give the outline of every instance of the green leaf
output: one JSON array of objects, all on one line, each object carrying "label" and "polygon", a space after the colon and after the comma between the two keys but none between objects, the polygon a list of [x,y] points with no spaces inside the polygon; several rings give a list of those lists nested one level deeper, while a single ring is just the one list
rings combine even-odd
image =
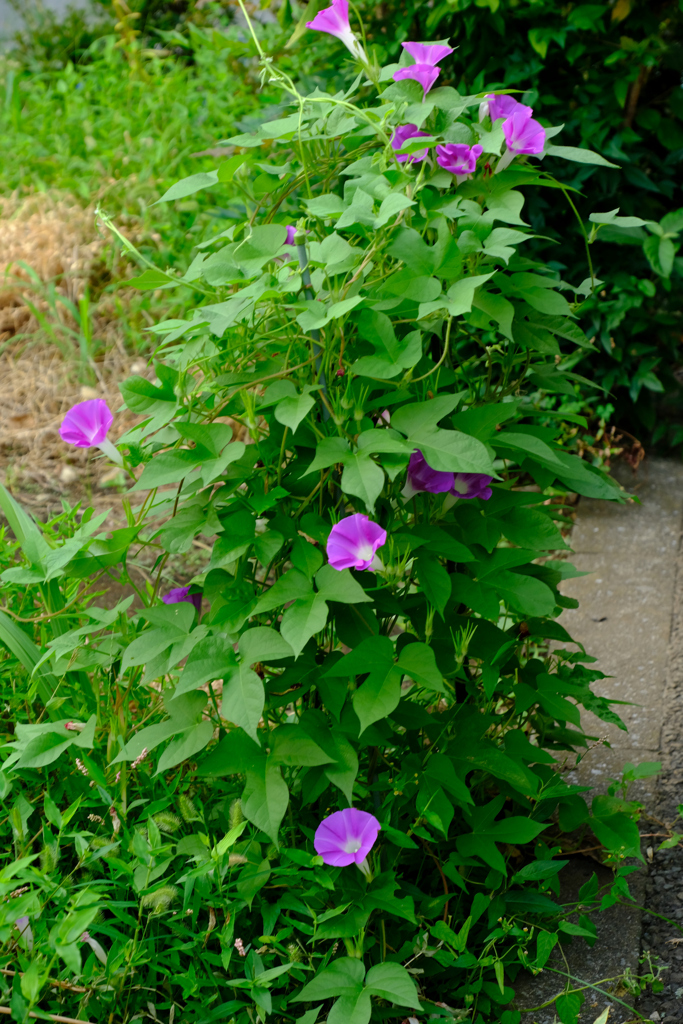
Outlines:
[{"label": "green leaf", "polygon": [[499,517],[504,536],[514,544],[520,547],[541,550],[554,549],[558,550],[567,549],[568,545],[565,542],[559,529],[549,515],[540,509],[533,509],[518,506],[509,510]]},{"label": "green leaf", "polygon": [[265,593],[259,600],[252,612],[253,615],[258,615],[299,599],[306,599],[313,594],[312,584],[307,576],[298,569],[292,568],[283,574]]},{"label": "green leaf", "polygon": [[505,570],[501,570],[487,577],[487,581],[510,606],[523,615],[538,617],[548,616],[552,615],[556,604],[555,597],[551,589],[539,580],[532,577]]},{"label": "green leaf", "polygon": [[373,670],[361,686],[354,691],[352,699],[353,707],[360,721],[362,734],[368,726],[388,716],[398,705],[401,695],[401,685],[402,671],[392,664]]},{"label": "green leaf", "polygon": [[385,477],[384,470],[374,462],[370,455],[363,452],[356,452],[346,457],[341,480],[342,491],[346,494],[357,496],[363,501],[370,513],[374,512],[375,503],[382,491]]},{"label": "green leaf", "polygon": [[417,993],[415,982],[406,970],[400,963],[385,962],[370,968],[365,979],[366,990],[371,993],[398,1005],[411,1007],[418,1010],[422,1009]]},{"label": "green leaf", "polygon": [[323,560],[323,556],[319,548],[299,535],[294,542],[291,553],[291,561],[294,567],[304,574],[309,581],[322,565]]},{"label": "green leaf", "polygon": [[547,145],[545,149],[544,155],[555,157],[578,163],[610,167],[619,169],[619,165],[610,162],[600,155],[587,149],[567,146],[561,146]]},{"label": "green leaf", "polygon": [[292,656],[293,652],[290,646],[282,636],[275,630],[269,627],[255,627],[247,630],[241,635],[239,643],[239,652],[245,664],[251,665],[258,662],[270,663],[272,661]]},{"label": "green leaf", "polygon": [[42,768],[56,761],[62,753],[72,745],[73,737],[64,737],[63,733],[45,732],[34,737],[29,742],[14,767],[18,769],[31,768]]},{"label": "green leaf", "polygon": [[155,290],[161,288],[177,287],[182,283],[179,278],[175,278],[156,268],[147,268],[140,276],[127,279],[121,285],[127,287],[132,287],[138,290]]},{"label": "green leaf", "polygon": [[400,408],[392,417],[392,427],[406,435],[410,446],[421,450],[429,466],[435,470],[449,472],[477,472],[495,476],[488,450],[484,444],[470,435],[450,430],[438,429],[436,424],[457,406],[461,398],[460,394],[437,397],[427,402],[411,403]]},{"label": "green leaf", "polygon": [[415,565],[420,586],[428,600],[443,618],[446,605],[451,595],[451,580],[447,571],[436,558],[426,553],[420,552],[416,560]]},{"label": "green leaf", "polygon": [[242,809],[246,818],[269,836],[274,844],[278,846],[278,832],[289,801],[289,791],[278,766],[269,759],[254,769],[246,772],[246,785],[241,799]]},{"label": "green leaf", "polygon": [[219,174],[218,170],[213,170],[209,172],[199,172],[180,180],[170,187],[156,203],[167,202],[178,199],[184,198],[197,192],[210,187],[217,183],[219,179]]},{"label": "green leaf", "polygon": [[290,646],[296,658],[299,655],[310,638],[323,629],[327,621],[328,613],[328,605],[320,593],[310,595],[306,598],[298,600],[284,612],[280,625],[281,635]]},{"label": "green leaf", "polygon": [[177,696],[201,686],[209,680],[222,679],[228,668],[235,666],[235,656],[232,643],[224,636],[217,634],[205,637],[193,649],[186,662],[181,674],[179,683],[174,693]]},{"label": "green leaf", "polygon": [[[41,666],[36,671],[36,667],[41,660],[41,652],[32,641],[17,625],[9,616],[0,610],[0,641],[17,659],[24,667],[29,674],[36,672],[38,692],[45,706],[50,709],[53,694],[60,684],[56,677]],[[50,717],[54,717],[51,710]]]},{"label": "green leaf", "polygon": [[315,457],[313,461],[302,475],[302,478],[318,470],[327,468],[335,464],[344,462],[349,456],[350,452],[348,443],[343,438],[337,437],[325,438],[317,444]]},{"label": "green leaf", "polygon": [[259,743],[257,727],[263,712],[265,697],[263,682],[259,676],[244,662],[230,668],[224,679],[222,710],[223,717],[241,727],[255,742]]},{"label": "green leaf", "polygon": [[343,996],[336,1000],[331,1009],[327,1019],[327,1024],[369,1024],[372,1008],[370,994],[361,989],[356,996]]},{"label": "green leaf", "polygon": [[493,271],[487,274],[465,277],[451,285],[444,297],[430,302],[422,302],[419,307],[418,319],[422,319],[440,310],[445,308],[451,317],[459,317],[463,314],[471,311],[476,289],[482,285],[492,277],[495,272]]},{"label": "green leaf", "polygon": [[214,725],[210,720],[206,720],[190,727],[174,737],[159,759],[156,775],[167,771],[179,764],[189,760],[206,747],[213,737]]},{"label": "green leaf", "polygon": [[294,997],[293,1001],[304,1001],[311,1002],[321,999],[326,999],[337,996],[354,995],[359,991],[365,974],[365,970],[361,961],[354,958],[344,957],[333,961],[331,965],[318,972],[314,978]]},{"label": "green leaf", "polygon": [[298,427],[315,405],[315,397],[310,393],[295,396],[297,397],[286,397],[279,402],[276,407],[274,413],[275,419],[295,433]]},{"label": "green leaf", "polygon": [[310,737],[300,725],[290,724],[280,726],[270,734],[271,760],[276,764],[298,767],[319,765],[334,762],[334,758],[327,753]]},{"label": "green leaf", "polygon": [[493,838],[498,842],[513,844],[524,844],[532,841],[547,827],[546,823],[534,821],[529,818],[520,816],[511,816],[494,822],[490,825],[478,828],[477,835]]},{"label": "green leaf", "polygon": [[651,235],[646,240],[643,245],[644,252],[653,270],[661,276],[667,279],[669,278],[673,269],[674,259],[676,252],[676,247],[670,238],[662,237]]},{"label": "green leaf", "polygon": [[372,602],[372,598],[353,577],[349,569],[337,570],[327,563],[317,573],[315,577],[316,585],[321,596],[325,601],[334,601],[346,604],[354,604]]},{"label": "green leaf", "polygon": [[437,666],[433,649],[426,644],[419,642],[407,644],[402,650],[398,659],[398,667],[417,683],[432,691],[441,692],[446,692],[443,677]]},{"label": "green leaf", "polygon": [[39,565],[49,553],[51,549],[33,518],[27,513],[4,486],[0,483],[0,506],[20,546],[23,553],[32,565]]}]

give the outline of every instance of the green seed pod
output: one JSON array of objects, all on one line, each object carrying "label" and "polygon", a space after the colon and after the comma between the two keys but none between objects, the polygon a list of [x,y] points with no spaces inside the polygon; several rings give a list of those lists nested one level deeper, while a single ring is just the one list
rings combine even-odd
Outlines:
[{"label": "green seed pod", "polygon": [[176,815],[170,812],[162,811],[153,816],[153,820],[161,832],[172,834],[179,830],[182,825],[181,819]]},{"label": "green seed pod", "polygon": [[229,819],[230,829],[234,828],[245,820],[240,799],[234,799],[230,806]]},{"label": "green seed pod", "polygon": [[292,942],[287,945],[287,948],[288,959],[290,963],[298,963],[303,961],[302,951],[297,943]]},{"label": "green seed pod", "polygon": [[168,910],[179,894],[179,890],[174,886],[168,885],[162,887],[154,892],[147,894],[141,898],[141,907],[145,909],[149,909],[152,915],[158,915]]},{"label": "green seed pod", "polygon": [[40,854],[40,862],[41,870],[45,873],[49,873],[55,870],[59,859],[59,846],[55,843],[46,843],[43,847]]},{"label": "green seed pod", "polygon": [[180,813],[184,821],[187,823],[194,821],[201,821],[201,816],[192,800],[185,794],[181,794],[178,801]]}]

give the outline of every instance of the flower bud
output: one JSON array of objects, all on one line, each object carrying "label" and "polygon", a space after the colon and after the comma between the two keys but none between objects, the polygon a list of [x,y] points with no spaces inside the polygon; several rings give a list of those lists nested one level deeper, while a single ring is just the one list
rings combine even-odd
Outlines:
[{"label": "flower bud", "polygon": [[239,798],[232,801],[229,812],[229,819],[230,829],[234,828],[245,820],[242,810],[241,800]]}]

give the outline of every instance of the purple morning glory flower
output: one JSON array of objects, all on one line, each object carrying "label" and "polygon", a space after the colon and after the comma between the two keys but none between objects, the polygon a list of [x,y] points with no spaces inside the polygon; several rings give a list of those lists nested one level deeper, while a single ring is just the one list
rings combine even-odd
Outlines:
[{"label": "purple morning glory flower", "polygon": [[408,466],[406,484],[402,493],[407,498],[411,497],[416,493],[426,491],[432,493],[442,493],[452,490],[454,476],[453,472],[436,471],[429,466],[420,450],[416,450],[411,454]]},{"label": "purple morning glory flower", "polygon": [[453,485],[450,492],[459,498],[466,499],[480,498],[487,501],[492,495],[492,491],[489,485],[492,481],[493,477],[483,474],[471,473],[455,473],[453,476]]},{"label": "purple morning glory flower", "polygon": [[370,813],[354,808],[348,808],[333,813],[324,819],[317,828],[314,839],[315,852],[322,857],[324,863],[334,866],[346,866],[354,863],[367,873],[369,873],[366,861],[367,856],[375,842],[381,826],[379,821]]},{"label": "purple morning glory flower", "polygon": [[82,448],[99,447],[115,464],[122,465],[122,457],[112,443],[108,440],[106,435],[113,422],[113,416],[106,403],[103,399],[92,399],[77,404],[68,411],[59,429],[60,435],[63,441]]},{"label": "purple morning glory flower", "polygon": [[81,447],[86,447],[98,446],[106,437],[107,433],[113,422],[113,416],[106,403],[103,399],[92,399],[77,404],[68,411],[60,427],[60,435],[65,442]]},{"label": "purple morning glory flower", "polygon": [[406,79],[412,79],[418,81],[423,89],[423,98],[431,89],[439,75],[439,69],[430,64],[417,63],[415,64],[398,70],[394,73],[393,77],[395,81],[400,81]]},{"label": "purple morning glory flower", "polygon": [[190,586],[174,588],[161,598],[164,604],[172,604],[186,602],[193,604],[199,614],[201,610],[202,597],[201,593],[190,594]]},{"label": "purple morning glory flower", "polygon": [[544,128],[535,120],[523,110],[517,110],[504,121],[502,126],[508,148],[515,155],[523,154],[530,155],[541,153],[544,147],[546,136]]},{"label": "purple morning glory flower", "polygon": [[327,543],[327,554],[330,565],[340,571],[347,568],[354,568],[364,570],[381,565],[376,553],[377,549],[386,543],[387,535],[386,531],[362,513],[356,513],[343,519],[332,527]]},{"label": "purple morning glory flower", "polygon": [[359,41],[350,26],[348,11],[348,0],[332,0],[331,6],[319,12],[312,21],[305,24],[307,28],[328,33],[340,39],[355,58],[367,63],[367,57]]},{"label": "purple morning glory flower", "polygon": [[436,147],[437,157],[437,163],[445,170],[455,175],[459,183],[476,170],[476,163],[483,150],[482,146],[477,144],[472,147],[461,143],[445,144]]},{"label": "purple morning glory flower", "polygon": [[[394,150],[399,150],[404,143],[411,138],[424,137],[429,137],[429,133],[417,130],[417,126],[409,123],[397,127],[391,139],[391,144]],[[399,163],[410,161],[411,163],[420,162],[427,156],[428,149],[426,148],[411,154],[399,154],[395,157]]]},{"label": "purple morning glory flower", "polygon": [[428,44],[409,41],[402,43],[403,48],[411,55],[417,64],[435,65],[441,60],[450,54],[454,52],[453,48],[442,44]]},{"label": "purple morning glory flower", "polygon": [[495,95],[491,94],[486,97],[488,104],[488,110],[490,114],[492,123],[501,118],[507,118],[517,112],[523,112],[526,116],[531,117],[532,112],[532,107],[524,105],[513,97],[508,95]]},{"label": "purple morning glory flower", "polygon": [[297,230],[296,226],[292,225],[286,225],[286,237],[284,245],[289,246],[294,244]]}]

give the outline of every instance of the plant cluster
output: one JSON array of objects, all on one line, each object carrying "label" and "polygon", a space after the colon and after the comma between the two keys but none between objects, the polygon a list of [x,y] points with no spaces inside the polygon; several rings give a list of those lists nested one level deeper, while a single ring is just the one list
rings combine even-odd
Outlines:
[{"label": "plant cluster", "polygon": [[[569,493],[623,502],[625,495],[606,474],[571,452],[559,414],[541,408],[537,396],[574,386],[566,361],[589,346],[575,315],[593,286],[529,255],[535,234],[525,217],[525,193],[564,203],[567,190],[537,162],[541,155],[603,166],[600,155],[554,143],[560,129],[541,126],[529,105],[482,87],[469,96],[437,83],[452,49],[445,43],[407,43],[399,62],[381,68],[349,25],[346,0],[337,0],[309,26],[343,39],[358,66],[351,82],[335,93],[303,92],[262,52],[263,87],[277,88],[283,114],[229,140],[235,155],[172,186],[161,199],[172,203],[210,188],[240,200],[244,214],[202,241],[182,275],[148,265],[133,286],[185,295],[183,315],[155,324],[154,381],[135,375],[121,384],[122,399],[140,421],[114,442],[111,413],[99,399],[77,405],[61,424],[64,443],[99,448],[129,478],[125,526],[106,532],[106,515],[71,507],[49,524],[36,524],[3,488],[0,501],[19,548],[5,556],[0,632],[6,717],[0,781],[7,852],[0,868],[1,987],[18,1022],[36,1010],[92,1020],[291,1021],[357,1024],[407,1016],[520,1024],[513,986],[520,969],[544,970],[559,942],[596,938],[587,908],[627,897],[628,858],[639,857],[638,806],[616,791],[591,800],[565,774],[588,743],[579,710],[619,724],[610,702],[593,693],[594,662],[555,619],[571,603],[559,586],[577,572],[566,559]],[[612,891],[601,895],[593,878],[568,913],[558,903],[560,870],[588,834],[618,871]],[[168,578],[169,558],[197,547],[206,552],[204,569],[189,580]],[[563,1024],[575,1024],[582,998],[570,988],[556,1003]],[[158,555],[142,586],[134,567],[149,549]],[[128,588],[112,601],[100,601],[113,582]]]},{"label": "plant cluster", "polygon": [[[591,252],[601,286],[578,313],[594,348],[577,356],[580,372],[606,391],[557,398],[555,408],[580,400],[592,419],[598,421],[607,405],[614,427],[628,430],[645,444],[680,445],[683,435],[680,413],[681,321],[681,277],[680,232],[682,224],[683,91],[681,87],[683,11],[675,0],[624,0],[558,4],[550,0],[445,0],[431,4],[386,1],[362,3],[369,39],[394,60],[401,40],[447,34],[457,48],[457,60],[448,65],[448,82],[463,92],[478,92],[485,83],[498,89],[523,90],[522,101],[533,105],[542,124],[564,121],[563,138],[572,144],[597,150],[619,169],[585,165],[570,175],[557,159],[547,160],[548,169],[578,191],[573,197],[584,219],[599,209],[634,219],[632,226],[614,224],[599,233]],[[533,253],[573,275],[585,264],[585,239],[560,203],[547,203],[542,196],[526,191],[528,218],[542,237],[531,244]]]}]

